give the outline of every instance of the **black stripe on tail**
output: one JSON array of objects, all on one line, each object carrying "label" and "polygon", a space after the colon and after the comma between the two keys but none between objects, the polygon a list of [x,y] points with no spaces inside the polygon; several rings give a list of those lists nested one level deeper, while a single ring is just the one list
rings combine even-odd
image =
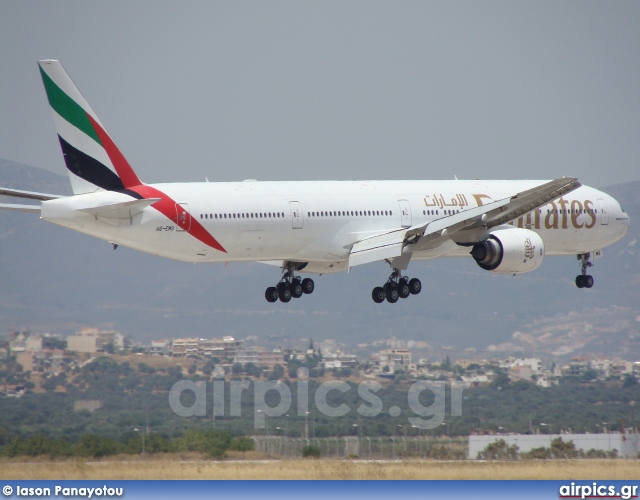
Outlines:
[{"label": "black stripe on tail", "polygon": [[114,191],[124,190],[124,186],[120,178],[110,169],[99,161],[77,149],[58,136],[66,165],[69,171],[81,178],[105,190]]}]

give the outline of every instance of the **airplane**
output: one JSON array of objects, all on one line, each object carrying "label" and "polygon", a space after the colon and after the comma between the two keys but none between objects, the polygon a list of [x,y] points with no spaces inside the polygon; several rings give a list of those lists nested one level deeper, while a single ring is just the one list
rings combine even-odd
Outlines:
[{"label": "airplane", "polygon": [[412,261],[449,257],[472,257],[484,271],[514,275],[538,269],[546,255],[577,255],[581,271],[574,281],[578,288],[592,288],[595,279],[587,272],[604,248],[623,238],[629,228],[630,218],[614,198],[569,176],[551,180],[464,180],[260,181],[143,184],[58,60],[42,60],[38,62],[74,195],[68,196],[0,188],[0,194],[40,201],[40,205],[0,204],[0,209],[38,213],[42,219],[110,242],[114,249],[121,245],[155,255],[187,262],[260,262],[281,267],[281,280],[264,291],[267,302],[284,302],[314,292],[314,280],[299,273],[324,274],[348,271],[353,267],[378,261],[387,261],[392,271],[384,284],[374,287],[371,293],[374,303],[394,303],[421,292],[421,280],[403,275]]}]

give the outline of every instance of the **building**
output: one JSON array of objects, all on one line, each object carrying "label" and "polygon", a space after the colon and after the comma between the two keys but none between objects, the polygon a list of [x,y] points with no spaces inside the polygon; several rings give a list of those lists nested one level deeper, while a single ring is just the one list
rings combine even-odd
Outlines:
[{"label": "building", "polygon": [[509,373],[509,377],[510,381],[514,382],[519,380],[532,381],[532,376],[533,374],[531,366],[527,365],[515,365],[510,367]]},{"label": "building", "polygon": [[34,335],[28,330],[17,330],[10,332],[9,349],[13,355],[20,353],[38,351],[42,349],[42,337],[39,335]]},{"label": "building", "polygon": [[115,350],[122,350],[124,347],[124,339],[123,335],[115,331],[104,331],[97,328],[84,328],[74,335],[67,337],[67,350],[82,353],[90,353],[103,352],[109,349],[111,345]]},{"label": "building", "polygon": [[173,356],[198,356],[198,345],[199,339],[193,338],[181,338],[179,339],[175,339],[172,343],[171,351]]},{"label": "building", "polygon": [[172,342],[171,353],[175,356],[192,356],[208,358],[217,358],[223,360],[235,360],[237,353],[244,350],[244,341],[236,340],[230,336],[226,336],[222,338],[203,339],[189,338],[176,339]]},{"label": "building", "polygon": [[275,349],[271,351],[256,351],[256,364],[259,366],[264,366],[273,369],[277,365],[286,365],[284,358],[284,353],[279,349]]},{"label": "building", "polygon": [[168,355],[171,351],[170,343],[166,340],[155,340],[151,342],[149,353],[153,355]]},{"label": "building", "polygon": [[249,350],[245,349],[243,350],[238,350],[234,358],[233,357],[233,362],[242,364],[243,366],[249,363],[257,364],[257,355],[258,351],[254,349]]},{"label": "building", "polygon": [[406,348],[390,348],[381,351],[373,355],[371,361],[374,366],[378,368],[379,371],[384,371],[387,366],[390,373],[400,370],[407,372],[416,367],[411,362],[411,351]]}]

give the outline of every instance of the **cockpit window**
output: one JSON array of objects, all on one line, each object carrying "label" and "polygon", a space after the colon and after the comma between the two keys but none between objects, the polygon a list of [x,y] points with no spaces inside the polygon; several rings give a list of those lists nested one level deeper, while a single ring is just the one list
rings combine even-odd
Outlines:
[{"label": "cockpit window", "polygon": [[626,213],[626,212],[622,206],[620,206],[622,212],[625,213]]}]

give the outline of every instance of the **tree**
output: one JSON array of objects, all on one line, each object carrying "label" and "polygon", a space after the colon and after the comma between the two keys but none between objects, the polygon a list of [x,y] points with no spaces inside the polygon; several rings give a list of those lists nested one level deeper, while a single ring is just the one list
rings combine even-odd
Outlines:
[{"label": "tree", "polygon": [[573,441],[564,442],[561,437],[559,437],[552,440],[551,445],[551,453],[554,458],[563,458],[561,459],[575,458],[578,456],[578,452],[575,447]]},{"label": "tree", "polygon": [[232,374],[235,375],[241,375],[244,371],[244,369],[241,363],[237,362],[233,364],[232,369]]},{"label": "tree", "polygon": [[504,439],[500,439],[487,445],[483,451],[478,454],[478,459],[493,460],[516,460],[518,457],[518,451],[519,449],[517,445],[508,445]]},{"label": "tree", "polygon": [[302,448],[302,454],[303,458],[311,458],[316,459],[320,458],[321,454],[321,451],[319,447],[314,445],[307,445]]},{"label": "tree", "polygon": [[631,374],[627,374],[624,379],[623,386],[624,389],[628,388],[633,387],[638,385],[638,381],[635,376]]},{"label": "tree", "polygon": [[283,366],[278,364],[279,365],[275,365],[269,377],[270,380],[279,380],[284,377],[284,370]]},{"label": "tree", "polygon": [[250,437],[244,436],[239,436],[232,439],[229,450],[244,452],[249,451],[253,451],[255,448],[255,444],[254,440]]}]

